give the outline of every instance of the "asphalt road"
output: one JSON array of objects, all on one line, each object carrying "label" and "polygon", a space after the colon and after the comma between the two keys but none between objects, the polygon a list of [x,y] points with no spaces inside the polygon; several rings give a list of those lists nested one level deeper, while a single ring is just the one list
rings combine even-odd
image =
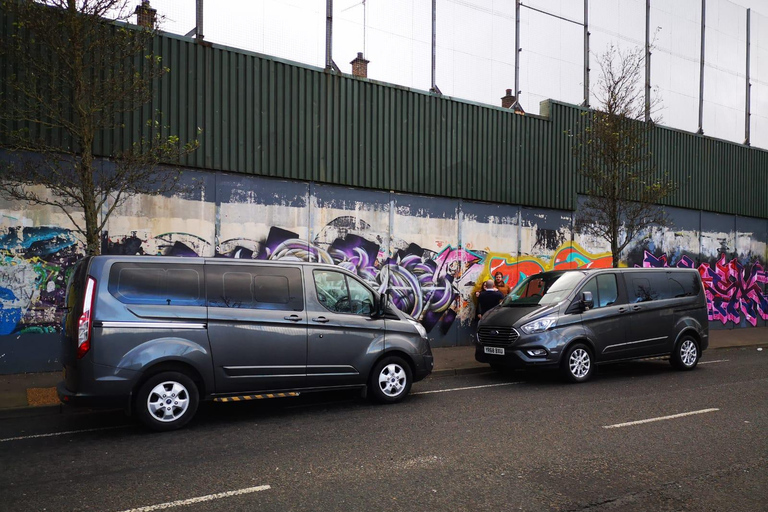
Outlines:
[{"label": "asphalt road", "polygon": [[569,386],[550,374],[480,374],[432,379],[417,384],[406,402],[392,406],[377,406],[348,393],[329,393],[260,402],[203,405],[195,421],[182,431],[160,434],[147,432],[116,411],[0,419],[0,511],[95,510],[106,511],[155,510],[186,499],[168,510],[201,511],[215,510],[270,511],[309,510],[441,511],[522,510],[625,511],[768,511],[768,352],[753,348],[709,351],[695,372],[674,372],[666,361],[635,362],[602,368],[590,383]]}]

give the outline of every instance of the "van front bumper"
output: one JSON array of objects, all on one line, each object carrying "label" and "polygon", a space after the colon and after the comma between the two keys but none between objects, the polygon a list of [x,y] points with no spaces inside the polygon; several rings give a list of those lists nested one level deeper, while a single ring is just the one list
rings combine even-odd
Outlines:
[{"label": "van front bumper", "polygon": [[434,363],[434,359],[431,353],[427,355],[422,355],[422,364],[417,366],[414,370],[413,375],[413,379],[415,383],[425,378],[433,371]]},{"label": "van front bumper", "polygon": [[[493,365],[499,365],[504,367],[513,369],[538,368],[556,368],[560,362],[556,359],[554,359],[552,354],[548,353],[547,356],[539,357],[532,357],[527,355],[523,349],[519,349],[507,346],[503,347],[497,347],[478,344],[475,348],[475,357],[476,361]],[[500,348],[504,350],[504,354],[490,354],[485,352],[485,346],[492,347],[496,349]]]}]

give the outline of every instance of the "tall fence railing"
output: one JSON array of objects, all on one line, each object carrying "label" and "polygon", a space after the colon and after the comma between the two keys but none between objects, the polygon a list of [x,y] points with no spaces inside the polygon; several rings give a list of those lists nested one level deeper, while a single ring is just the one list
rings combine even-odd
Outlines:
[{"label": "tall fence railing", "polygon": [[530,113],[539,113],[539,102],[549,98],[576,104],[595,105],[595,85],[600,77],[596,60],[610,43],[621,48],[647,47],[646,75],[648,92],[661,100],[660,124],[745,144],[768,148],[768,4],[763,13],[723,0],[485,0],[245,0],[151,0],[166,31],[348,73],[358,52],[367,62],[368,78],[497,106],[502,102]]}]

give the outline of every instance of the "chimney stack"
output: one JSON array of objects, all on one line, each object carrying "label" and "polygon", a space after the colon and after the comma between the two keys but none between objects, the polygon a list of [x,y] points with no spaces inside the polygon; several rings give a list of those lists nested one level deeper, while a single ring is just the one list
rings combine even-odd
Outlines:
[{"label": "chimney stack", "polygon": [[156,24],[156,16],[157,10],[151,7],[149,0],[142,0],[141,5],[137,6],[135,10],[135,13],[137,17],[137,24],[142,27],[154,29]]},{"label": "chimney stack", "polygon": [[506,89],[506,95],[501,98],[502,102],[502,108],[508,109],[513,107],[516,101],[516,97],[512,93],[512,89]]},{"label": "chimney stack", "polygon": [[366,60],[363,56],[363,52],[358,52],[357,56],[354,60],[349,63],[352,64],[352,75],[358,77],[363,78],[367,78],[367,66],[370,61]]}]

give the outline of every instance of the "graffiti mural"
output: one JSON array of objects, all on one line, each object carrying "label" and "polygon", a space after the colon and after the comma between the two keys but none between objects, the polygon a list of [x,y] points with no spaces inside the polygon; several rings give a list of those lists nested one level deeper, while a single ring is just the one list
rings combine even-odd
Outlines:
[{"label": "graffiti mural", "polygon": [[[680,259],[676,266],[683,268],[697,268],[701,276],[708,304],[709,321],[718,321],[725,325],[729,322],[739,324],[743,319],[754,327],[759,319],[768,320],[768,298],[759,285],[768,283],[768,274],[757,260],[751,265],[744,265],[734,258],[729,261],[723,253],[713,267],[708,263],[702,263],[697,267],[692,259],[686,256]],[[643,263],[644,267],[668,267],[666,254],[656,257],[647,251]]]},{"label": "graffiti mural", "polygon": [[34,332],[55,332],[60,323],[68,271],[82,254],[82,249],[73,233],[69,229],[50,227],[10,227],[0,237],[0,335]]},{"label": "graffiti mural", "polygon": [[[379,292],[387,292],[396,307],[417,319],[428,332],[435,346],[470,344],[474,333],[476,293],[484,281],[498,275],[510,289],[527,276],[546,270],[610,267],[612,258],[601,241],[584,238],[573,231],[573,212],[474,202],[252,177],[209,175],[204,196],[136,198],[111,218],[101,240],[104,254],[201,257],[320,262],[336,265],[358,275]],[[60,329],[67,278],[76,261],[84,255],[81,237],[54,211],[0,202],[0,344],[0,374],[42,369],[13,367],[12,354],[24,340],[51,334],[45,369],[54,369],[59,348],[55,333]],[[621,264],[662,267],[674,265],[699,269],[705,286],[710,320],[722,325],[755,326],[768,320],[768,274],[765,270],[768,223],[763,219],[748,219],[675,210],[676,227],[659,231],[627,252]]]}]

